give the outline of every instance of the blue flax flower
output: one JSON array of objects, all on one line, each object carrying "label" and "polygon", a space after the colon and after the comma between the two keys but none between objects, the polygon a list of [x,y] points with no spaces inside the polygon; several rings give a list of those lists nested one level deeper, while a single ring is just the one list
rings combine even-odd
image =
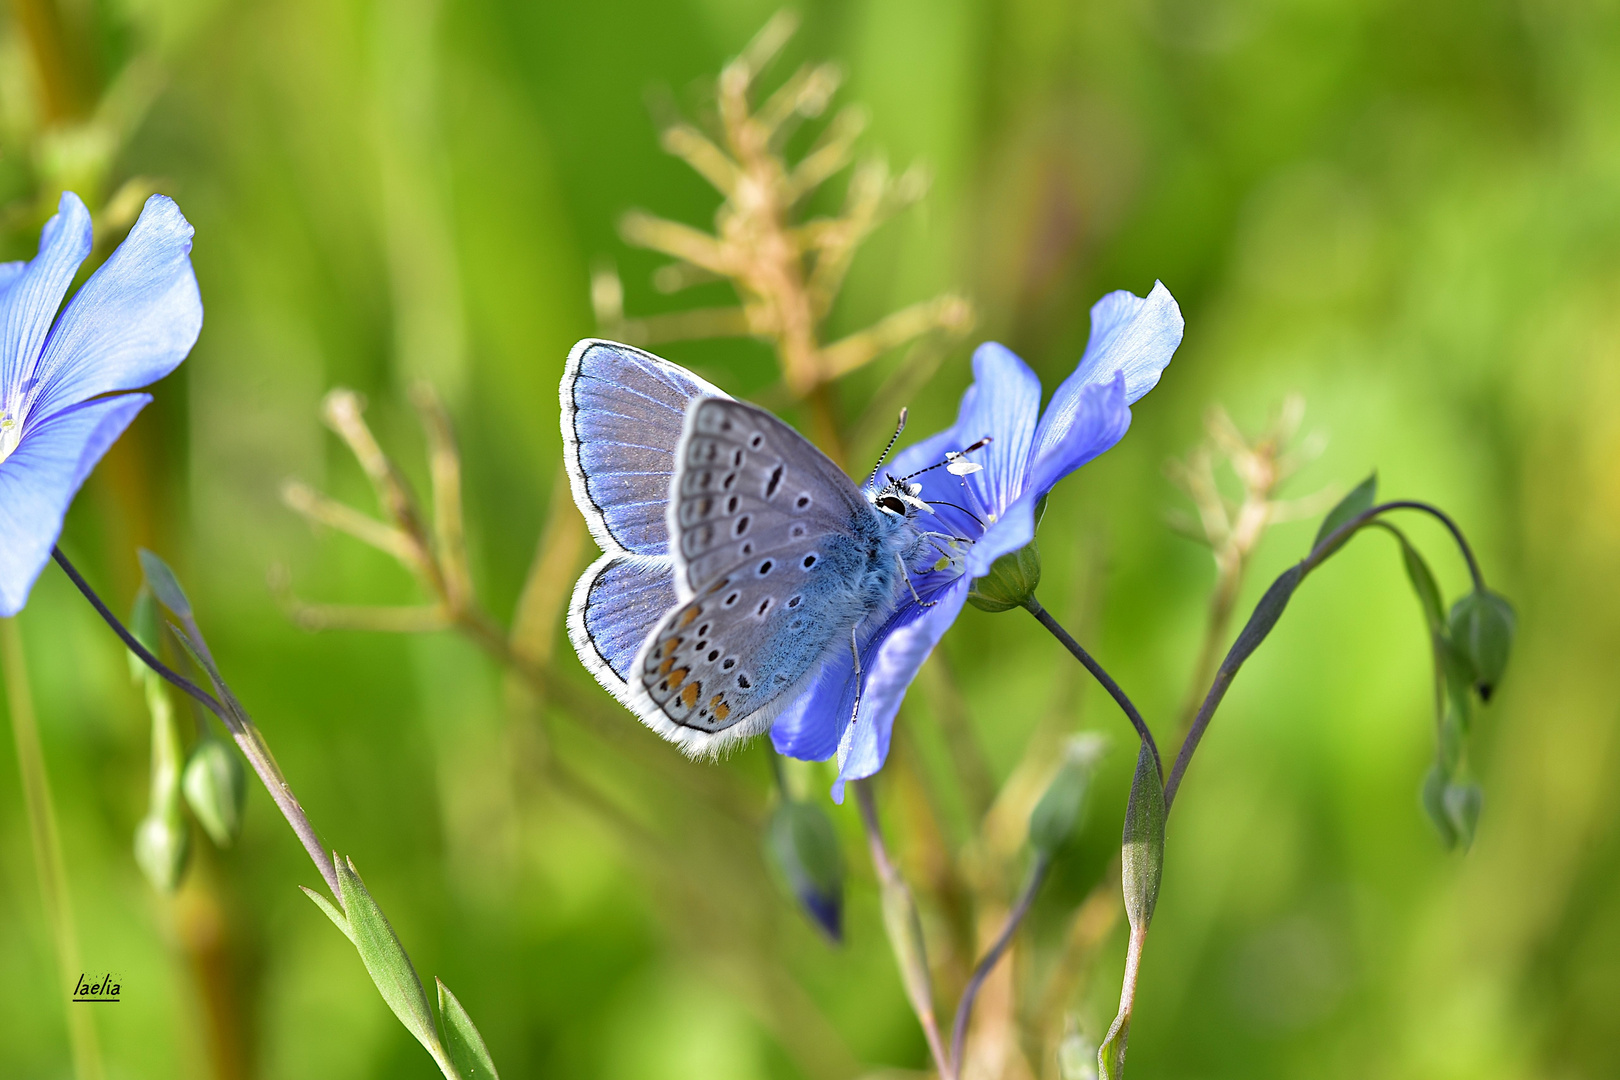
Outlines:
[{"label": "blue flax flower", "polygon": [[69,191],[42,232],[39,253],[32,261],[0,264],[0,617],[18,613],[59,536],[67,506],[93,467],[151,397],[145,394],[114,393],[143,387],[171,372],[188,353],[199,333],[203,310],[189,258],[193,230],[171,199],[152,195],[125,241],[81,287],[57,319],[59,305],[93,242],[91,219],[80,199]]},{"label": "blue flax flower", "polygon": [[962,608],[973,579],[985,576],[997,558],[1025,547],[1034,537],[1034,506],[1059,480],[1119,442],[1130,424],[1130,406],[1155,385],[1182,339],[1183,321],[1176,301],[1161,283],[1145,299],[1124,291],[1109,294],[1092,307],[1090,341],[1076,369],[1058,388],[1042,415],[1040,379],[1014,353],[995,343],[984,344],[973,354],[974,384],[964,393],[956,425],[902,451],[886,471],[900,477],[924,469],[988,436],[992,442],[968,457],[984,468],[961,476],[940,467],[917,475],[918,497],[929,503],[934,515],[924,526],[968,542],[942,545],[934,562],[911,568],[911,579],[922,605],[907,598],[888,622],[860,644],[863,681],[858,717],[849,722],[857,690],[852,657],[830,663],[815,687],[782,713],[771,730],[778,751],[800,759],[823,760],[837,753],[840,772],[832,793],[841,802],[845,782],[877,773],[887,756],[895,716],[909,683]]}]

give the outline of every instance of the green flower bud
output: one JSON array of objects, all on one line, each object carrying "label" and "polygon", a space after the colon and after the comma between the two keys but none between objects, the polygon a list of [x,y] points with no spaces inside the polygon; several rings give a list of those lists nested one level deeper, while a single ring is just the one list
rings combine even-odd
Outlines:
[{"label": "green flower bud", "polygon": [[1036,542],[1032,541],[1024,548],[1000,557],[992,565],[988,574],[972,583],[967,599],[973,606],[988,612],[1000,612],[1023,606],[1032,597],[1041,577],[1041,562]]},{"label": "green flower bud", "polygon": [[833,941],[842,941],[842,910],[844,883],[844,868],[841,849],[831,821],[820,808],[810,803],[783,799],[773,813],[766,830],[766,850],[802,908]]},{"label": "green flower bud", "polygon": [[184,770],[182,785],[186,799],[196,817],[215,844],[223,849],[229,847],[240,834],[246,788],[245,771],[239,758],[224,742],[212,737],[204,737],[194,748]]},{"label": "green flower bud", "polygon": [[1483,806],[1483,791],[1477,783],[1452,783],[1446,785],[1442,798],[1445,812],[1456,833],[1458,842],[1465,852],[1470,848],[1476,832],[1477,825]]},{"label": "green flower bud", "polygon": [[1432,766],[1425,778],[1421,791],[1421,799],[1425,812],[1438,833],[1443,844],[1448,850],[1456,847],[1458,842],[1457,829],[1446,806],[1445,795],[1448,785],[1446,773],[1440,764]]},{"label": "green flower bud", "polygon": [[1488,701],[1506,668],[1516,627],[1516,618],[1510,603],[1498,594],[1480,588],[1459,600],[1450,612],[1449,627],[1451,642],[1472,668],[1474,686],[1482,700]]},{"label": "green flower bud", "polygon": [[1084,803],[1096,762],[1100,758],[1105,740],[1094,733],[1077,736],[1069,740],[1064,753],[1064,761],[1031,813],[1029,828],[1030,845],[1037,853],[1049,856],[1059,849],[1075,831],[1083,818]]},{"label": "green flower bud", "polygon": [[135,856],[138,864],[152,886],[165,893],[173,892],[182,877],[188,860],[190,843],[190,831],[176,804],[171,813],[156,813],[148,815],[138,826],[135,837]]}]

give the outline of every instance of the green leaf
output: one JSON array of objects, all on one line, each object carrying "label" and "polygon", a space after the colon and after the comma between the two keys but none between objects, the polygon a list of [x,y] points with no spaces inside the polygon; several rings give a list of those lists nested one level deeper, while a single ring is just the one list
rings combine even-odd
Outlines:
[{"label": "green leaf", "polygon": [[1403,533],[1390,527],[1400,543],[1405,570],[1431,632],[1439,631],[1444,626],[1445,618],[1442,596],[1433,574],[1422,554],[1410,543]]},{"label": "green leaf", "polygon": [[[144,585],[137,591],[128,622],[128,627],[135,638],[152,654],[157,654],[161,629],[152,592]],[[150,672],[144,662],[131,651],[128,658],[132,680],[139,685]]]},{"label": "green leaf", "polygon": [[1516,629],[1516,616],[1510,603],[1500,595],[1480,588],[1459,600],[1450,613],[1449,627],[1451,640],[1461,655],[1466,658],[1472,670],[1475,687],[1482,699],[1488,701],[1505,671]]},{"label": "green leaf", "polygon": [[240,834],[246,790],[245,769],[234,750],[219,739],[209,736],[200,740],[193,749],[183,773],[182,786],[187,802],[212,841],[220,848],[229,848]]},{"label": "green leaf", "polygon": [[440,1016],[443,1020],[446,1045],[452,1062],[463,1080],[498,1080],[498,1073],[481,1035],[469,1015],[458,1000],[441,980],[436,978]]},{"label": "green leaf", "polygon": [[1305,574],[1305,565],[1301,563],[1291,567],[1277,578],[1262,597],[1222,663],[1223,670],[1234,673],[1255,649],[1262,643],[1280,617]]},{"label": "green leaf", "polygon": [[1162,782],[1155,759],[1145,744],[1140,749],[1136,771],[1127,805],[1122,847],[1122,881],[1127,915],[1133,930],[1145,930],[1153,914],[1162,877],[1166,812]]},{"label": "green leaf", "polygon": [[[1325,517],[1312,544],[1313,552],[1336,530],[1372,506],[1376,498],[1377,488],[1377,475],[1373,473],[1343,498]],[[1335,545],[1335,549],[1349,538],[1344,536]]]},{"label": "green leaf", "polygon": [[806,913],[835,941],[842,941],[842,910],[845,872],[841,848],[831,821],[818,805],[784,799],[773,812],[766,829],[766,848],[771,859],[781,872],[794,896]]},{"label": "green leaf", "polygon": [[1445,792],[1447,785],[1447,776],[1442,766],[1438,764],[1432,766],[1425,778],[1421,791],[1421,798],[1424,809],[1445,847],[1450,850],[1457,846],[1458,835],[1445,804]]},{"label": "green leaf", "polygon": [[444,1054],[422,984],[397,936],[350,861],[334,854],[333,860],[340,886],[340,897],[357,951],[380,994],[399,1020],[437,1060]]},{"label": "green leaf", "polygon": [[147,584],[160,602],[178,617],[185,619],[192,617],[192,609],[187,597],[170,567],[160,557],[146,549],[140,548],[138,555]]},{"label": "green leaf", "polygon": [[351,942],[355,944],[355,939],[347,919],[340,910],[323,895],[307,887],[301,885],[297,887],[319,907],[333,923]]}]

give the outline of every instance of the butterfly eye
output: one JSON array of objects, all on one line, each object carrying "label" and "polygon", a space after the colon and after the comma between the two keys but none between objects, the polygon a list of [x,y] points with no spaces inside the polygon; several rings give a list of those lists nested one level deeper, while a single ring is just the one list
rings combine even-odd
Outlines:
[{"label": "butterfly eye", "polygon": [[879,497],[875,502],[878,507],[896,515],[905,516],[905,505],[897,496],[887,495]]}]

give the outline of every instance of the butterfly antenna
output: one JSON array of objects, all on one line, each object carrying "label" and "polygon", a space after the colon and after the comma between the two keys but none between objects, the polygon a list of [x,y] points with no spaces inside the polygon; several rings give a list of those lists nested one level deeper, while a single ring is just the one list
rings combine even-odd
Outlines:
[{"label": "butterfly antenna", "polygon": [[[989,445],[993,441],[991,436],[986,436],[960,451],[948,453],[944,459],[904,477],[898,479],[903,482],[929,471],[952,464],[965,455]],[[970,471],[976,471],[978,467],[973,465]]]},{"label": "butterfly antenna", "polygon": [[908,409],[903,406],[899,414],[896,430],[883,451],[873,469],[866,486],[870,486],[875,481],[879,471],[904,429],[907,421]]}]

